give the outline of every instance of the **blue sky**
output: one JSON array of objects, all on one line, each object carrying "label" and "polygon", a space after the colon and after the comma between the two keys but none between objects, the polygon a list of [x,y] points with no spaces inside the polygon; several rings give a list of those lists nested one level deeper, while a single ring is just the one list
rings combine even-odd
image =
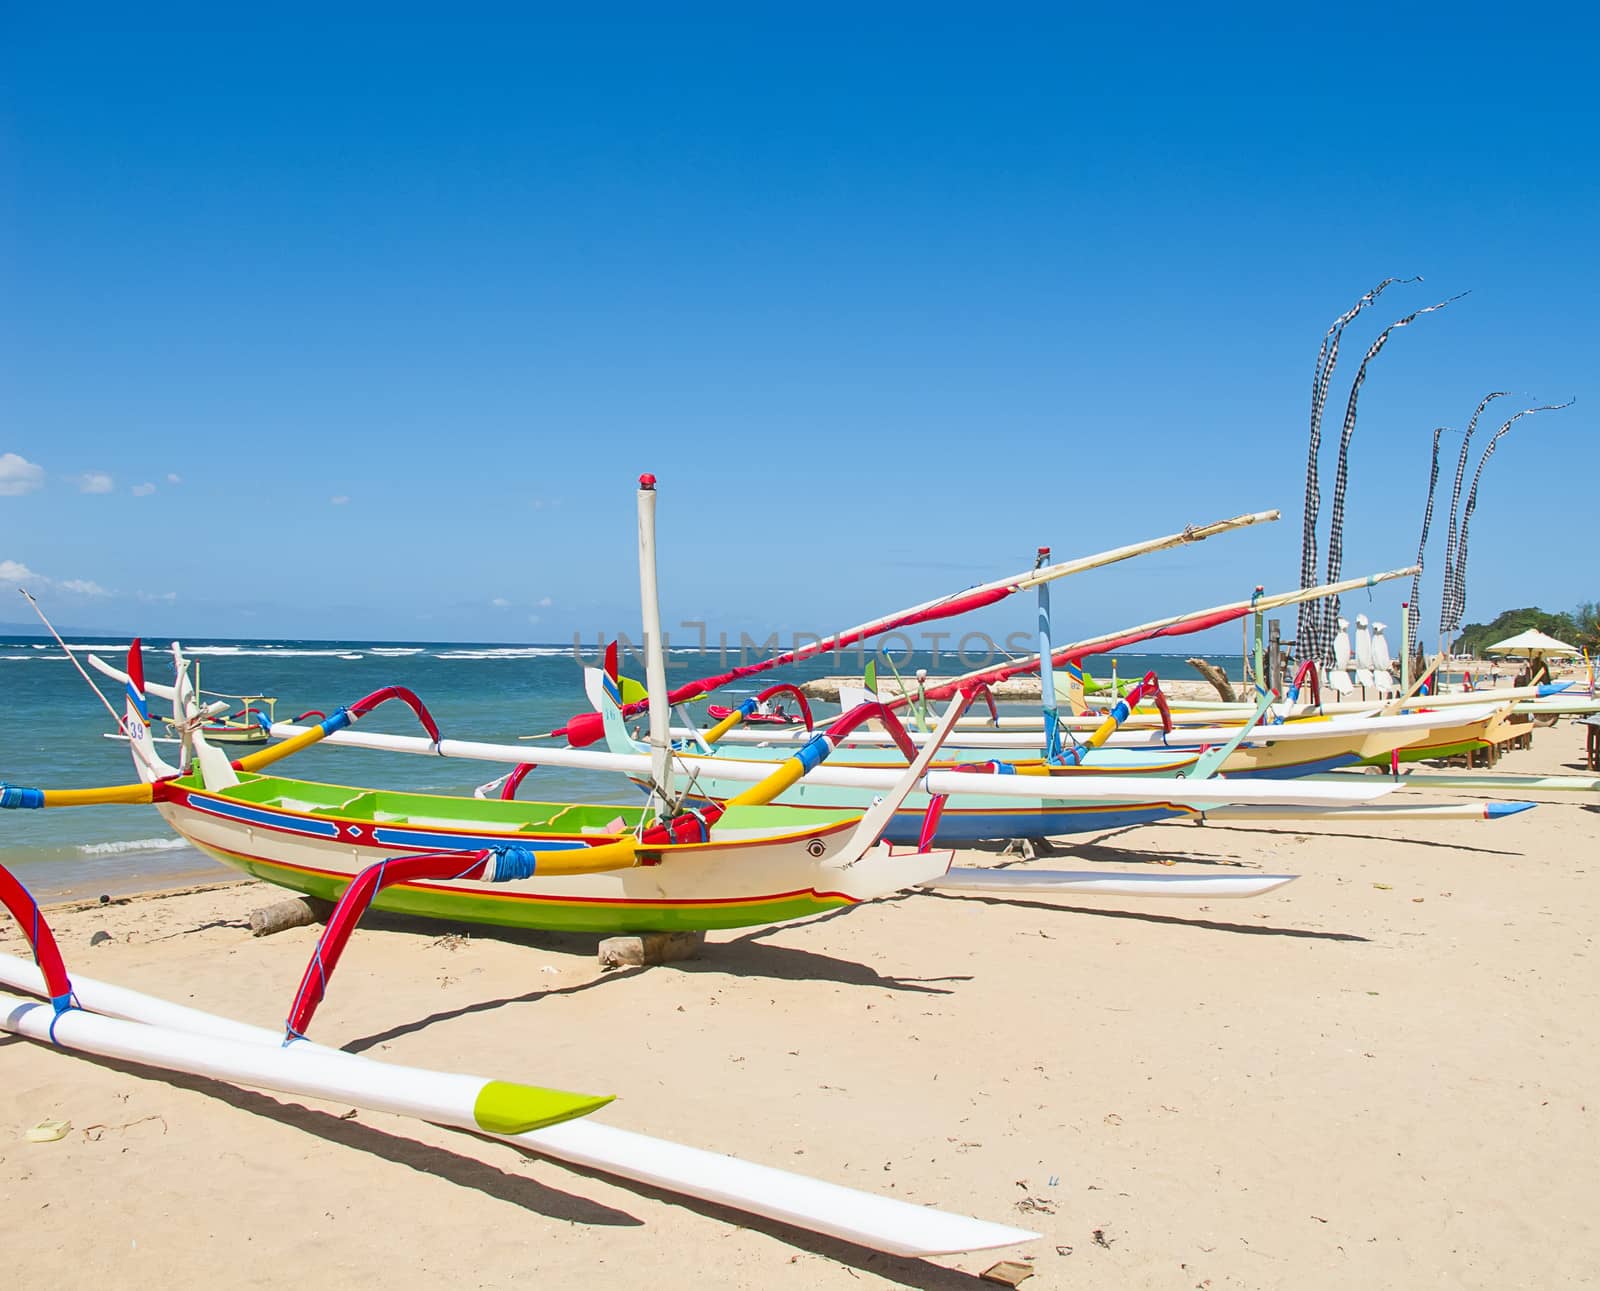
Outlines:
[{"label": "blue sky", "polygon": [[[1327,324],[1383,276],[1424,274],[1423,285],[1394,288],[1349,332],[1324,431],[1332,442],[1360,352],[1385,322],[1459,291],[1471,296],[1397,334],[1370,370],[1352,455],[1346,573],[1408,564],[1414,554],[1434,425],[1461,426],[1488,389],[1518,392],[1499,406],[1579,399],[1572,410],[1519,422],[1488,469],[1473,533],[1467,620],[1526,603],[1561,609],[1600,592],[1580,557],[1577,475],[1593,463],[1599,184],[1589,76],[1596,22],[1581,10],[1421,9],[1359,27],[1268,10],[1014,8],[999,16],[945,6],[609,9],[603,21],[515,6],[280,8],[269,14],[8,6],[0,18],[0,571],[22,573],[59,619],[84,627],[205,635],[547,640],[637,623],[631,484],[642,469],[661,476],[664,612],[738,630],[826,629],[1023,567],[1039,543],[1073,555],[1243,510],[1280,506],[1279,525],[1063,586],[1055,598],[1068,627],[1090,631],[1297,583],[1311,364]],[[1422,620],[1436,622],[1442,510]]]}]

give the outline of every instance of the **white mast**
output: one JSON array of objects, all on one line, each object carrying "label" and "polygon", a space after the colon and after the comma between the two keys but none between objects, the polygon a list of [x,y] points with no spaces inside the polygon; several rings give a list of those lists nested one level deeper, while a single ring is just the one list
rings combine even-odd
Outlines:
[{"label": "white mast", "polygon": [[657,577],[655,516],[657,498],[654,474],[644,474],[639,477],[638,505],[639,578],[649,711],[649,737],[653,787],[650,806],[660,815],[671,811],[675,804],[670,737],[670,713],[661,627]]}]

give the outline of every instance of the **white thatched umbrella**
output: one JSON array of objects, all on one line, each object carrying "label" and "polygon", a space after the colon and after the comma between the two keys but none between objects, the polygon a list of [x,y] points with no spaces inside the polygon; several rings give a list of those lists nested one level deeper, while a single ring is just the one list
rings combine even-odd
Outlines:
[{"label": "white thatched umbrella", "polygon": [[1560,641],[1539,630],[1530,629],[1485,648],[1488,653],[1525,656],[1556,654],[1561,655],[1575,655],[1579,652],[1577,647]]}]

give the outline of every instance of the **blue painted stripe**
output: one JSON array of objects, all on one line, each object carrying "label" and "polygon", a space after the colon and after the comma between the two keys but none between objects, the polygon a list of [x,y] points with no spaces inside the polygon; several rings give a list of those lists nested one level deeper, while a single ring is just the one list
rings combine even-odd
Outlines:
[{"label": "blue painted stripe", "polygon": [[[585,846],[584,842],[576,840],[533,839],[528,835],[512,835],[497,839],[479,835],[445,833],[395,827],[373,829],[372,836],[380,845],[404,847],[412,850],[469,851],[492,846],[515,847],[536,840],[539,851],[569,850]],[[610,836],[602,836],[598,841],[610,841]]]},{"label": "blue painted stripe", "polygon": [[140,715],[145,725],[149,726],[151,722],[147,702],[143,694],[134,687],[131,681],[126,686],[126,693]]},{"label": "blue painted stripe", "polygon": [[339,834],[339,827],[335,822],[308,818],[302,815],[277,812],[220,798],[199,798],[191,796],[188,804],[194,809],[214,815],[321,837],[336,838]]}]

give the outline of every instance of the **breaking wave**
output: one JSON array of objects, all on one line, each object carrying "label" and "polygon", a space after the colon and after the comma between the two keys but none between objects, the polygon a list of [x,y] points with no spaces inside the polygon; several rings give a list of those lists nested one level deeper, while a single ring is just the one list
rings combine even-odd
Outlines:
[{"label": "breaking wave", "polygon": [[74,850],[80,854],[90,856],[120,855],[129,853],[166,851],[190,847],[189,843],[182,838],[161,837],[154,838],[82,844],[76,846]]}]

